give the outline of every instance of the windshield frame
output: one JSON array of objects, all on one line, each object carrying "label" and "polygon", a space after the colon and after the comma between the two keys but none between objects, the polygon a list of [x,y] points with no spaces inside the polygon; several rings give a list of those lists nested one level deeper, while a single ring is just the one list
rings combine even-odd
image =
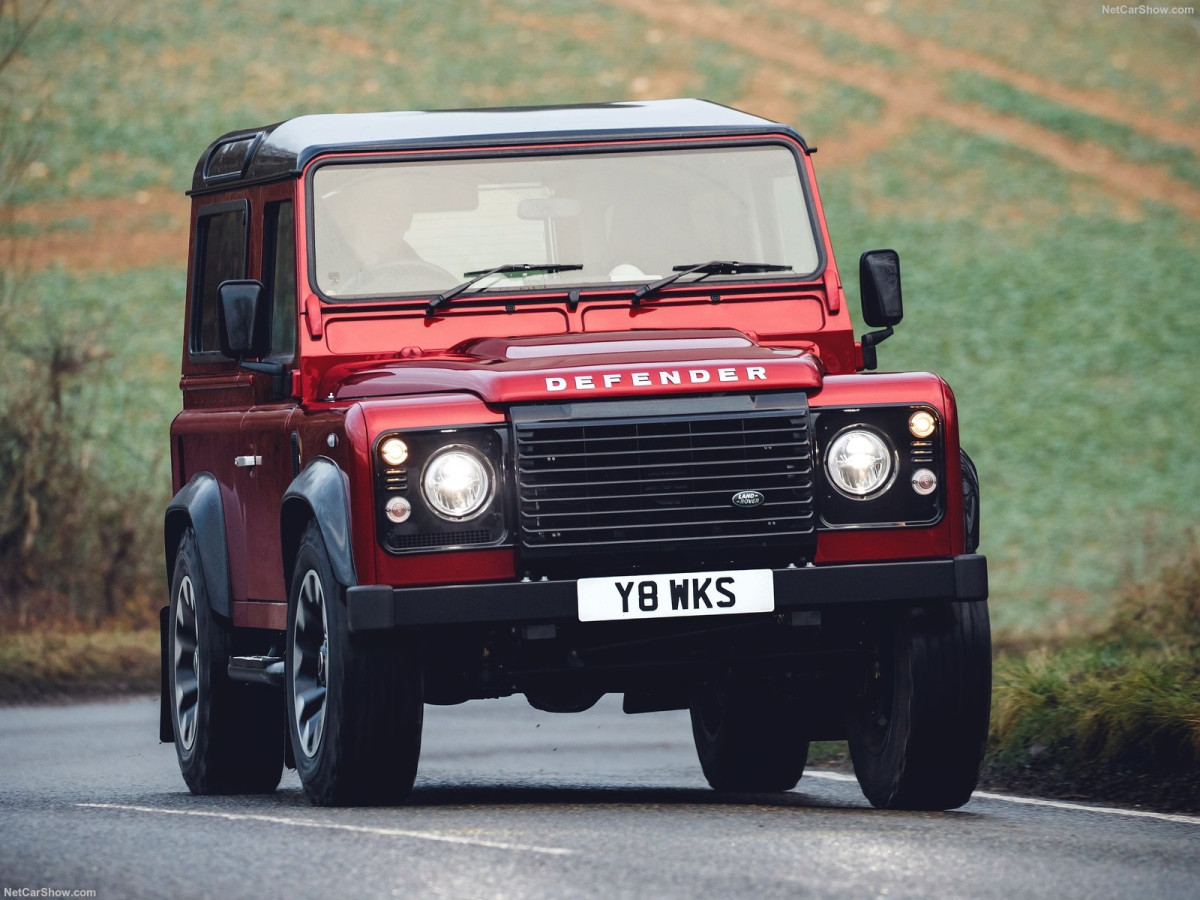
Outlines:
[{"label": "windshield frame", "polygon": [[[423,304],[440,292],[434,289],[375,295],[331,296],[321,289],[317,278],[314,177],[324,167],[416,162],[477,160],[607,154],[661,152],[748,147],[782,147],[794,158],[816,256],[815,269],[805,273],[777,272],[756,273],[753,277],[715,274],[684,278],[664,290],[662,297],[700,282],[706,291],[718,286],[791,288],[822,282],[829,262],[826,233],[801,145],[782,134],[601,141],[574,144],[532,143],[527,145],[388,152],[337,152],[319,156],[308,165],[304,174],[305,252],[308,287],[322,302],[342,307],[387,304]],[[585,297],[628,298],[644,282],[632,280],[619,282],[603,281],[506,289],[501,287],[470,291],[459,300],[508,302],[515,296],[543,301],[557,296],[567,298],[568,294]],[[770,263],[774,260],[746,260]]]}]

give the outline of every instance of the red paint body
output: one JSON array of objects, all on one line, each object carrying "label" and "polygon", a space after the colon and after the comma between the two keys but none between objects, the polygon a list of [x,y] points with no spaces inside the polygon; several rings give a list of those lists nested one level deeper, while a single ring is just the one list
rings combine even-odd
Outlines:
[{"label": "red paint body", "polygon": [[[349,476],[353,563],[359,584],[421,585],[512,580],[517,574],[512,547],[393,556],[376,539],[372,454],[374,438],[386,431],[504,424],[510,404],[746,392],[804,391],[813,411],[907,403],[935,409],[943,424],[944,486],[960,483],[957,419],[953,395],[944,381],[930,374],[865,374],[818,194],[811,156],[801,142],[776,134],[768,139],[789,144],[800,158],[825,263],[816,280],[744,283],[678,282],[639,307],[631,305],[629,288],[600,285],[582,289],[573,309],[562,291],[488,293],[488,307],[450,306],[429,317],[409,301],[326,303],[310,280],[308,253],[310,169],[330,156],[319,152],[294,176],[223,190],[199,190],[194,198],[187,322],[193,318],[197,216],[210,205],[245,199],[250,205],[246,278],[266,279],[267,265],[262,210],[271,201],[294,202],[296,283],[292,309],[298,322],[295,358],[287,366],[290,397],[273,397],[270,375],[243,370],[235,360],[196,359],[185,349],[182,360],[183,410],[171,426],[174,489],[179,490],[197,473],[210,472],[221,482],[235,625],[284,630],[288,587],[280,535],[280,503],[293,477],[291,434],[299,436],[299,465],[323,455]],[[964,552],[962,497],[949,489],[941,520],[931,526],[825,530],[818,535],[815,563],[947,558]],[[745,144],[747,137],[715,135],[672,140],[617,138],[566,143],[530,142],[526,149],[613,151],[621,148]],[[461,152],[448,148],[393,151],[382,156],[399,160]],[[514,153],[512,140],[473,148],[472,157]],[[632,338],[671,341],[661,353],[638,352]],[[714,337],[747,338],[743,346],[712,348]],[[232,461],[239,456],[262,457],[258,466],[237,469]]]}]

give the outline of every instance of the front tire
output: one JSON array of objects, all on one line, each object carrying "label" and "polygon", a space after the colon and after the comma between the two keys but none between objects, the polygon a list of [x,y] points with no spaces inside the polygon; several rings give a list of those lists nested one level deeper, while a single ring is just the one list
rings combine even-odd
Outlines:
[{"label": "front tire", "polygon": [[421,673],[412,640],[388,635],[350,636],[347,625],[344,588],[336,581],[318,525],[310,522],[299,543],[290,589],[285,680],[288,728],[297,770],[309,800],[316,806],[379,805],[402,802],[411,792],[419,759],[423,713]]},{"label": "front tire", "polygon": [[168,662],[172,722],[177,756],[183,778],[194,795],[270,793],[279,785],[283,766],[282,719],[276,693],[268,686],[234,683],[226,673],[233,643],[232,623],[212,610],[194,531],[188,527],[178,546],[171,586]]},{"label": "front tire", "polygon": [[877,651],[866,689],[854,704],[848,724],[848,741],[855,773],[865,796],[875,807],[892,809],[943,810],[964,806],[975,789],[986,744],[990,710],[991,678],[990,627],[986,602],[953,602],[906,612],[887,620],[880,630]]},{"label": "front tire", "polygon": [[808,751],[808,741],[804,735],[800,705],[790,698],[764,692],[745,689],[729,692],[710,692],[697,699],[690,708],[693,734],[698,757],[707,781],[714,790],[745,792],[783,792],[794,788],[803,774]]}]

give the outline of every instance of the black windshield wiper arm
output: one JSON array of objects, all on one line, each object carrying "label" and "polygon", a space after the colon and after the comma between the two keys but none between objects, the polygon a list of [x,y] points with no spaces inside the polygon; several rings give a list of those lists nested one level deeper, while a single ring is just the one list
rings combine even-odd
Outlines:
[{"label": "black windshield wiper arm", "polygon": [[697,273],[712,274],[739,274],[749,272],[758,272],[790,271],[792,267],[788,265],[753,263],[725,260],[714,260],[700,264],[688,264],[673,266],[673,274],[652,283],[639,287],[634,293],[632,303],[634,307],[639,306],[643,298],[675,282],[686,275]]},{"label": "black windshield wiper arm", "polygon": [[480,281],[495,274],[535,273],[546,274],[583,269],[583,264],[506,264],[494,268],[463,273],[468,280],[430,299],[426,306],[426,315],[433,315],[438,307],[471,288]]}]

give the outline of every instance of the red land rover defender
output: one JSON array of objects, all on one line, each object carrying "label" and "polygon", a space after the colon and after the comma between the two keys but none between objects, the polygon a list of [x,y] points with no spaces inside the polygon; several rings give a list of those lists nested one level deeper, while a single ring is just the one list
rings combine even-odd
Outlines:
[{"label": "red land rover defender", "polygon": [[582,712],[608,692],[622,693],[626,713],[689,709],[703,775],[719,791],[788,791],[802,775],[809,740],[847,738],[863,793],[878,807],[942,809],[965,804],[976,783],[989,718],[990,660],[986,562],[978,547],[978,478],[959,444],[954,396],[945,381],[929,373],[875,374],[877,345],[902,318],[899,264],[894,251],[870,251],[860,258],[863,318],[873,330],[856,339],[822,212],[809,147],[792,128],[708,102],[681,100],[563,107],[311,116],[221,136],[201,157],[192,183],[191,243],[182,364],[183,410],[170,428],[175,493],[164,518],[170,605],[163,610],[162,740],[173,740],[185,781],[194,793],[273,791],[287,762],[314,804],[396,803],[410,793],[418,765],[423,706],[521,694],[542,711]]}]

